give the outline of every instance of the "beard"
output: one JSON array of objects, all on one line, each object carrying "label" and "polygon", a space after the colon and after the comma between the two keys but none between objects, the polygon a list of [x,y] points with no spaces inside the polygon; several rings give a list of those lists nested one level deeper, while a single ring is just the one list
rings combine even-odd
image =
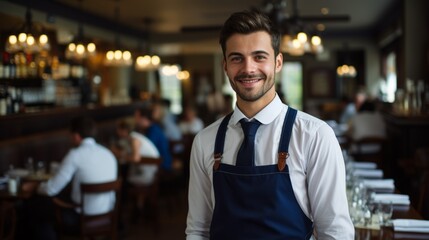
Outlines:
[{"label": "beard", "polygon": [[[256,74],[252,75],[246,74],[240,74],[242,75],[237,75],[232,81],[230,78],[230,83],[233,89],[236,93],[239,98],[245,101],[250,102],[254,102],[258,100],[264,96],[274,85],[274,78],[269,78],[264,74]],[[242,80],[242,79],[246,79],[248,78],[257,79],[261,79],[258,81],[263,81],[263,85],[259,88],[245,89],[247,88],[240,88],[236,83]]]}]

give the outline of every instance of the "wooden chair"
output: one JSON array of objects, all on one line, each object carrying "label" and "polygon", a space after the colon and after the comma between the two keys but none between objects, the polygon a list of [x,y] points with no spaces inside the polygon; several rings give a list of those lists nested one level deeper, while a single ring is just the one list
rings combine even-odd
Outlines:
[{"label": "wooden chair", "polygon": [[385,154],[387,140],[385,138],[377,137],[367,137],[359,140],[350,140],[349,146],[349,151],[351,155],[357,161],[373,162],[377,164],[378,168],[383,169],[383,165]]},{"label": "wooden chair", "polygon": [[5,201],[1,201],[0,204],[0,239],[5,240],[13,240],[15,236],[16,220],[16,214],[15,205],[11,202]]},{"label": "wooden chair", "polygon": [[118,217],[120,202],[122,179],[118,178],[117,180],[103,183],[93,183],[89,184],[83,183],[81,185],[81,204],[68,203],[58,198],[54,198],[53,201],[56,208],[56,218],[59,229],[60,236],[64,235],[63,228],[63,224],[62,211],[65,209],[74,209],[78,207],[85,209],[85,195],[92,194],[98,194],[110,192],[114,191],[116,200],[113,209],[107,213],[96,215],[90,215],[80,214],[80,233],[81,239],[89,238],[92,239],[99,236],[108,236],[113,240],[117,239]]},{"label": "wooden chair", "polygon": [[142,164],[147,165],[155,165],[159,168],[151,184],[141,184],[134,182],[128,182],[128,193],[133,201],[134,207],[132,212],[134,215],[130,216],[137,218],[142,216],[144,207],[146,203],[149,204],[152,217],[150,222],[154,224],[154,230],[157,230],[159,225],[158,216],[158,202],[160,175],[160,166],[162,162],[162,158],[141,157],[139,162],[131,164],[138,165]]}]

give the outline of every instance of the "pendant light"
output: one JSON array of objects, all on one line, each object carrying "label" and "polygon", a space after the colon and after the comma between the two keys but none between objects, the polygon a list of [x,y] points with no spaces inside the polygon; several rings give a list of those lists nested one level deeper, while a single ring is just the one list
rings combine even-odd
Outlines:
[{"label": "pendant light", "polygon": [[[114,66],[118,67],[125,66],[131,66],[133,62],[131,53],[129,50],[125,50],[121,49],[120,45],[120,39],[118,34],[116,34],[115,39],[115,49],[110,49],[112,50],[107,51],[104,62],[105,67],[106,66]],[[119,0],[116,1],[115,15],[116,21],[119,22],[119,3],[118,5]]]},{"label": "pendant light", "polygon": [[[94,56],[96,53],[96,47],[95,43],[86,41],[84,38],[84,35],[83,24],[81,20],[79,22],[77,35],[72,42],[69,43],[66,50],[65,54],[66,58],[71,59],[75,59],[77,60],[84,59],[90,56]],[[81,10],[83,10],[82,4],[82,0],[79,0]]]},{"label": "pendant light", "polygon": [[161,58],[157,55],[153,55],[151,54],[150,39],[150,26],[152,22],[151,18],[146,18],[142,20],[145,25],[146,33],[145,50],[145,51],[144,55],[139,56],[136,58],[135,69],[137,71],[149,71],[158,69],[161,63]]},{"label": "pendant light", "polygon": [[33,23],[32,18],[32,14],[29,8],[27,8],[25,18],[25,22],[22,27],[18,30],[16,34],[13,34],[9,36],[6,42],[5,47],[6,52],[13,53],[19,52],[32,53],[38,53],[44,50],[49,51],[50,47],[49,40],[47,35],[41,31],[42,27]]}]

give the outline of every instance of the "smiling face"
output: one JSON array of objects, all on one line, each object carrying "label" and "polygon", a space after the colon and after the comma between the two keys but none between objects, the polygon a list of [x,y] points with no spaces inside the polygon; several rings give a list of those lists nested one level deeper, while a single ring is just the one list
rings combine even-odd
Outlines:
[{"label": "smiling face", "polygon": [[248,106],[255,105],[262,108],[268,104],[275,96],[275,74],[281,70],[283,59],[281,53],[275,56],[271,43],[271,39],[269,34],[263,31],[258,31],[250,34],[233,34],[226,42],[226,47],[224,65],[224,69],[228,76],[232,87],[237,95],[237,104],[242,111]]}]

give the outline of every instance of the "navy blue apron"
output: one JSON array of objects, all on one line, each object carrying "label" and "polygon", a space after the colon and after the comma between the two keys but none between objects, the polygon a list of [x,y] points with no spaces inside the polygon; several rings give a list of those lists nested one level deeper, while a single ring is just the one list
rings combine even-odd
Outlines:
[{"label": "navy blue apron", "polygon": [[215,162],[213,168],[213,183],[215,198],[215,203],[210,230],[210,240],[250,240],[255,239],[262,240],[309,239],[313,232],[313,223],[303,212],[295,198],[286,161],[289,156],[288,150],[291,134],[297,111],[289,107],[283,125],[278,154],[278,163],[273,165],[255,166],[237,166],[221,163],[226,131],[231,114],[225,117],[218,130],[215,145]]}]

